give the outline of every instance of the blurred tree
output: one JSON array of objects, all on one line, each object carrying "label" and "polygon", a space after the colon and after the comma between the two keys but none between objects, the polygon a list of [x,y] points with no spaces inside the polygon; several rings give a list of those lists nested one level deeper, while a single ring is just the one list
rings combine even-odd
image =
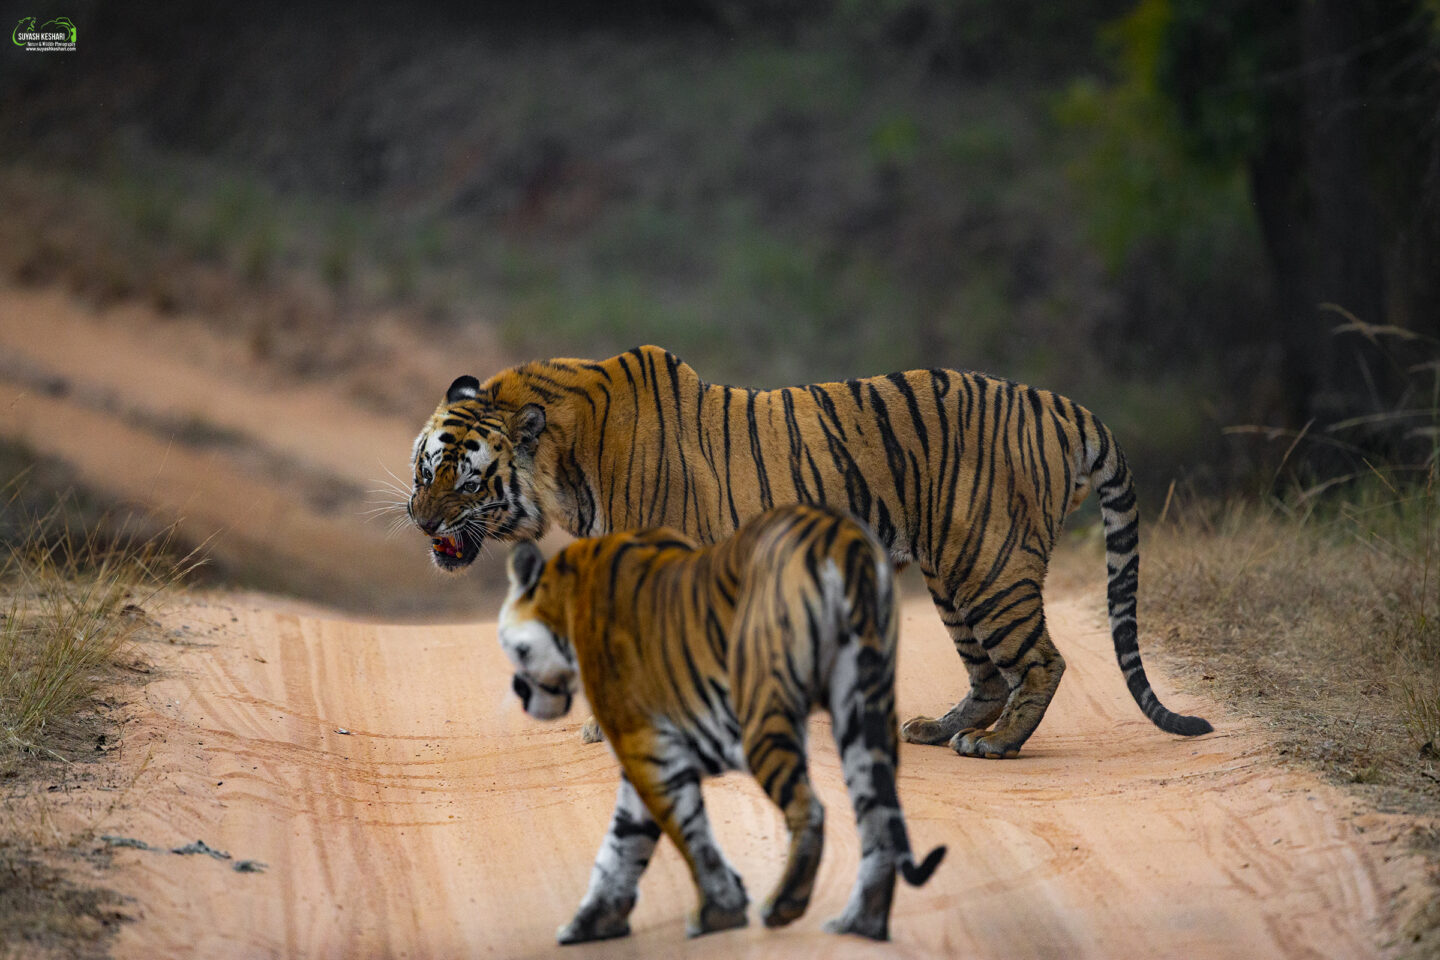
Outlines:
[{"label": "blurred tree", "polygon": [[1324,423],[1359,413],[1391,410],[1409,404],[1415,380],[1403,355],[1378,356],[1352,336],[1332,337],[1331,330],[1349,316],[1370,324],[1393,324],[1433,336],[1440,333],[1440,38],[1434,0],[1143,0],[1169,6],[1155,69],[1159,88],[1175,103],[1189,152],[1210,165],[1243,165],[1273,274],[1277,308],[1269,321],[1283,352],[1280,372],[1290,418],[1296,425],[1314,416]]}]

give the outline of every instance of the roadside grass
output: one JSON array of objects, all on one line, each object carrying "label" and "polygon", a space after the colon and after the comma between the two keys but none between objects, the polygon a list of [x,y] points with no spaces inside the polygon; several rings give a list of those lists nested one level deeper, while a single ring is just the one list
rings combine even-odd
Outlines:
[{"label": "roadside grass", "polygon": [[1440,506],[1434,473],[1425,483],[1412,488],[1397,487],[1377,475],[1340,501],[1315,506],[1247,503],[1171,505],[1170,518],[1151,529],[1144,555],[1144,618],[1166,626],[1168,652],[1193,661],[1221,698],[1268,721],[1289,754],[1314,762],[1336,779],[1379,787],[1381,803],[1433,815],[1440,812]]},{"label": "roadside grass", "polygon": [[61,736],[104,681],[104,671],[126,653],[127,643],[145,621],[145,605],[182,580],[200,561],[196,552],[176,556],[174,526],[151,535],[136,534],[136,522],[129,520],[77,529],[69,526],[63,498],[46,514],[33,518],[21,540],[6,545],[6,555],[0,559],[0,590],[4,593],[0,616],[0,734],[5,748],[0,768],[22,756],[44,755],[66,760],[48,741]]},{"label": "roadside grass", "polygon": [[1433,467],[1424,483],[1404,487],[1377,473],[1330,501],[1167,503],[1166,516],[1150,528],[1143,549],[1141,622],[1164,639],[1164,652],[1187,666],[1179,673],[1196,679],[1216,699],[1264,724],[1281,753],[1360,793],[1374,808],[1419,817],[1409,845],[1428,862],[1429,884],[1396,902],[1396,946],[1402,956],[1433,956],[1440,947],[1440,845],[1435,842],[1440,816],[1440,486]]},{"label": "roadside grass", "polygon": [[[0,821],[0,956],[100,957],[107,955],[105,944],[126,916],[117,894],[71,877],[95,856],[82,849],[94,828],[64,827],[51,811],[44,781],[88,778],[83,762],[103,757],[117,740],[106,702],[106,689],[122,683],[127,668],[143,668],[131,643],[153,623],[146,610],[180,585],[202,561],[200,549],[182,550],[174,525],[155,530],[146,520],[95,517],[84,497],[54,496],[30,486],[25,472],[0,488],[0,782],[6,795]],[[29,512],[36,500],[50,500],[44,512]]]}]

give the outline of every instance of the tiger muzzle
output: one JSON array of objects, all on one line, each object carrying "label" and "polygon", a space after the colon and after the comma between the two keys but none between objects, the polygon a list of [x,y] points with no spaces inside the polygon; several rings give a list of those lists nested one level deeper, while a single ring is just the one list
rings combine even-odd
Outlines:
[{"label": "tiger muzzle", "polygon": [[522,706],[527,714],[538,719],[549,720],[563,716],[569,712],[573,703],[573,694],[566,684],[558,685],[545,684],[517,673],[512,679],[512,689],[522,702]]}]

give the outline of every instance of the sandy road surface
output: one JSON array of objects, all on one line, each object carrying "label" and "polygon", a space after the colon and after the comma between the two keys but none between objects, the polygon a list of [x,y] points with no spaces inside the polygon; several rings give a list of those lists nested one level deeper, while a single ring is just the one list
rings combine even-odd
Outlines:
[{"label": "sandy road surface", "polygon": [[[411,442],[431,403],[419,398],[408,415],[382,412],[369,394],[415,378],[437,383],[434,400],[455,372],[456,356],[442,356],[417,333],[395,346],[392,362],[323,377],[299,378],[253,357],[243,334],[198,322],[163,318],[135,305],[96,311],[60,292],[0,286],[0,436],[21,441],[42,457],[64,464],[74,481],[125,503],[146,506],[164,523],[176,518],[192,543],[210,539],[206,553],[232,574],[258,587],[296,593],[354,609],[433,615],[438,608],[459,615],[494,605],[456,598],[450,584],[434,575],[422,536],[390,536],[390,514],[375,515],[374,507],[402,500]],[[477,364],[496,363],[493,352],[457,350]],[[481,559],[491,581],[499,573],[491,555]]]},{"label": "sandy road surface", "polygon": [[[541,726],[520,714],[491,626],[387,626],[307,616],[276,601],[222,597],[168,611],[163,624],[175,641],[146,649],[157,670],[126,722],[119,755],[128,791],[50,794],[59,816],[72,807],[104,831],[168,847],[195,840],[269,865],[263,873],[237,874],[226,861],[121,849],[100,882],[135,898],[116,948],[120,957],[523,957],[556,955],[552,933],[577,904],[613,801],[617,770],[607,750],[577,742],[583,704],[566,724]],[[789,930],[724,933],[688,944],[686,956],[1245,957],[1360,957],[1377,955],[1378,923],[1398,886],[1393,825],[1275,761],[1261,740],[1207,705],[1161,690],[1172,707],[1209,716],[1221,731],[1198,741],[1179,741],[1152,728],[1127,697],[1097,615],[1101,601],[1051,598],[1051,627],[1071,666],[1049,716],[1017,762],[964,761],[941,749],[904,746],[901,788],[916,848],[947,842],[950,855],[926,888],[899,890],[888,947],[824,936],[818,925],[841,906],[855,871],[855,836],[826,722],[817,717],[811,768],[830,814],[826,854],[812,910]],[[396,614],[495,609],[482,575],[437,578],[417,537],[386,538],[384,524],[361,522],[377,478],[400,472],[420,415],[389,415],[369,392],[450,379],[456,359],[399,330],[390,351],[329,380],[301,380],[256,360],[242,335],[125,307],[96,312],[60,293],[0,287],[0,432],[68,465],[82,483],[178,517],[196,540],[222,531],[212,550],[255,581]],[[778,815],[749,780],[735,775],[711,785],[708,802],[721,841],[758,902],[778,875],[784,840]],[[677,956],[693,892],[677,854],[664,844],[644,881],[631,939],[562,952],[567,957]],[[943,710],[961,690],[961,670],[927,603],[907,607],[900,675],[902,715]],[[485,369],[501,364],[480,341],[461,352]]]},{"label": "sandy road surface", "polygon": [[[540,724],[521,715],[491,625],[389,626],[309,617],[250,600],[223,598],[173,609],[163,616],[182,642],[150,646],[159,670],[126,726],[122,763],[141,771],[103,829],[170,846],[195,840],[269,865],[263,874],[241,874],[210,858],[119,849],[106,884],[134,897],[134,916],[115,942],[118,957],[536,957],[557,955],[552,933],[577,904],[612,804],[617,771],[607,749],[577,742],[584,703],[562,724]],[[683,955],[703,957],[1363,957],[1379,955],[1377,922],[1396,883],[1382,862],[1384,823],[1304,774],[1279,768],[1257,735],[1241,731],[1214,706],[1160,687],[1173,708],[1208,714],[1220,730],[1193,742],[1167,736],[1145,721],[1124,690],[1093,597],[1051,601],[1051,627],[1071,665],[1052,710],[1017,762],[962,760],[944,749],[903,746],[900,789],[916,847],[949,844],[949,856],[927,887],[899,888],[888,946],[821,934],[820,922],[839,910],[854,874],[857,847],[827,721],[815,717],[811,763],[829,818],[825,856],[811,912],[790,928],[773,933],[758,925],[693,941]],[[708,804],[720,840],[758,903],[779,874],[784,839],[778,816],[749,778],[732,775],[708,785]],[[679,956],[692,888],[674,848],[663,843],[643,882],[630,939],[562,951],[566,958]],[[940,708],[956,690],[961,671],[929,606],[912,597],[905,608],[899,689],[903,715]]]}]

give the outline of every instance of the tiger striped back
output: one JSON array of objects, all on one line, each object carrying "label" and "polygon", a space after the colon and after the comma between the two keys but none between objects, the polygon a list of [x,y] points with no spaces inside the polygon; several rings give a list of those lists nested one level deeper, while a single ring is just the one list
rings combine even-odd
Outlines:
[{"label": "tiger striped back", "polygon": [[601,849],[586,897],[559,939],[573,942],[623,934],[641,872],[662,829],[683,852],[699,890],[700,906],[691,919],[692,934],[744,924],[747,897],[709,832],[699,788],[701,777],[748,769],[784,814],[790,835],[788,865],[762,913],[767,926],[790,923],[807,909],[823,844],[824,813],[807,776],[804,722],[814,706],[829,710],[861,838],[862,862],[849,902],[829,929],[885,939],[897,868],[914,885],[923,884],[944,854],[940,847],[918,865],[912,855],[896,789],[897,729],[893,688],[898,617],[892,571],[882,546],[853,518],[829,508],[792,505],[757,516],[720,544],[702,548],[672,529],[632,532],[576,541],[546,564],[532,543],[515,547],[510,558],[511,591],[501,617],[500,640],[516,670],[514,688],[530,714],[546,720],[568,712],[577,671],[595,716],[622,765],[623,780],[610,833]]},{"label": "tiger striped back", "polygon": [[641,347],[601,362],[559,359],[514,366],[482,384],[470,377],[458,378],[416,443],[416,487],[410,513],[431,538],[437,561],[448,568],[467,564],[483,539],[536,537],[555,521],[577,537],[665,525],[709,544],[731,535],[743,521],[777,504],[812,503],[842,507],[870,526],[895,561],[916,561],[970,677],[970,692],[944,716],[907,721],[902,735],[918,743],[948,743],[961,755],[1013,757],[1040,721],[1065,670],[1046,629],[1041,596],[1048,560],[1066,516],[1093,490],[1098,491],[1106,535],[1109,615],[1117,659],[1136,703],[1164,731],[1192,735],[1211,730],[1205,720],[1173,714],[1154,696],[1139,656],[1134,608],[1138,568],[1138,513],[1129,469],[1112,433],[1091,412],[1062,396],[978,373],[922,369],[866,379],[763,391],[708,384],[688,365],[658,347]]}]

